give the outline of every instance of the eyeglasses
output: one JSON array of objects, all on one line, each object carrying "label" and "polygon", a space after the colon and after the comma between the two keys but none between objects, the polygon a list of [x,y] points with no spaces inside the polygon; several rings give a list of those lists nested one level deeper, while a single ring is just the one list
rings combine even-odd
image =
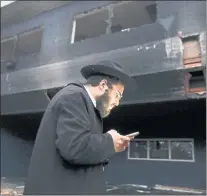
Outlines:
[{"label": "eyeglasses", "polygon": [[[115,93],[116,91],[116,99],[120,100],[123,96],[121,92],[118,91],[120,90],[117,90],[111,82],[107,80],[107,82],[108,82],[111,84],[112,88],[110,88],[114,90]],[[109,88],[109,87],[108,86],[108,88]]]}]

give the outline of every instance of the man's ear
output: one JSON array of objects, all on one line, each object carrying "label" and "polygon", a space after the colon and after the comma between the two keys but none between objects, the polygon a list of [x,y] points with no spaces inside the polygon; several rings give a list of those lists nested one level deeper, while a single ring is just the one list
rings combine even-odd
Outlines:
[{"label": "man's ear", "polygon": [[104,92],[108,89],[107,84],[107,80],[104,79],[100,81],[99,87],[102,92]]}]

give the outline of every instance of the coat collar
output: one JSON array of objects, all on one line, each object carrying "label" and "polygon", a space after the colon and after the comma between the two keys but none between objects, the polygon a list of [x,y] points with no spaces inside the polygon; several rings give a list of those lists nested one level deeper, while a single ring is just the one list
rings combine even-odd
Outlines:
[{"label": "coat collar", "polygon": [[92,95],[87,87],[87,86],[84,85],[84,87],[88,94],[90,98],[93,103],[94,107],[96,107],[96,101],[94,97]]},{"label": "coat collar", "polygon": [[96,101],[87,88],[82,82],[78,81],[76,82],[70,83],[66,86],[71,85],[73,85],[78,86],[84,90],[89,98],[90,98],[90,100],[93,104],[96,109]]},{"label": "coat collar", "polygon": [[70,85],[74,85],[79,87],[83,89],[86,93],[85,93],[87,97],[90,101],[94,107],[94,108],[100,119],[102,122],[102,118],[100,112],[95,106],[93,103],[93,102],[88,93],[85,87],[84,88],[84,84],[82,82],[78,81],[79,82],[73,82],[68,84],[67,86]]}]

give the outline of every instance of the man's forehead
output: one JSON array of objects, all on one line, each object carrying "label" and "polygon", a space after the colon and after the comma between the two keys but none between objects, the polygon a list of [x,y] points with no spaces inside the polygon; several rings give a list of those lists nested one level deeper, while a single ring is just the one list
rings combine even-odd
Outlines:
[{"label": "man's forehead", "polygon": [[122,93],[124,89],[124,85],[119,83],[118,84],[114,84],[114,87],[119,91]]}]

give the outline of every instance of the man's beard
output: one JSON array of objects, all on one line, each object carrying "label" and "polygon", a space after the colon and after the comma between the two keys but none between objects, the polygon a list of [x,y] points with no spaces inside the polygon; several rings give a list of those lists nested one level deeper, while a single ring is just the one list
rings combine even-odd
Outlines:
[{"label": "man's beard", "polygon": [[97,104],[96,106],[99,111],[102,118],[103,118],[107,117],[110,113],[110,111],[111,110],[107,109],[109,105],[109,93],[107,90],[105,93],[96,99],[96,104]]}]

